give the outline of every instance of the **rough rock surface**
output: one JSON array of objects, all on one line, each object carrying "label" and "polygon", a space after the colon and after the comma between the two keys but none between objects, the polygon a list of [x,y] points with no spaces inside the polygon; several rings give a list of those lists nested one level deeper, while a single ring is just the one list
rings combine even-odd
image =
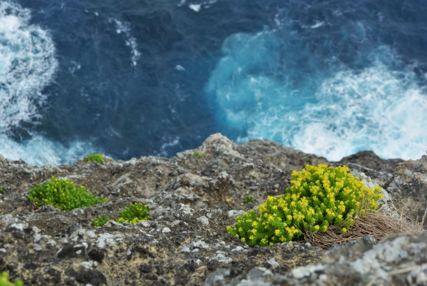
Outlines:
[{"label": "rough rock surface", "polygon": [[[345,164],[368,184],[379,184],[387,192],[396,207],[406,207],[409,213],[421,218],[427,205],[427,156],[416,161],[382,160],[371,152],[362,152],[346,158],[337,163],[265,140],[254,140],[238,145],[219,134],[213,134],[199,148],[179,153],[173,158],[144,157],[127,161],[115,161],[109,158],[102,164],[80,160],[72,165],[34,167],[22,161],[10,161],[0,156],[0,187],[4,188],[0,196],[0,272],[8,270],[11,280],[22,279],[25,285],[365,285],[375,278],[373,285],[427,285],[427,234],[392,236],[377,244],[367,237],[351,245],[342,246],[326,251],[312,246],[303,241],[285,243],[267,247],[249,248],[239,240],[227,234],[226,226],[234,224],[236,217],[264,202],[268,195],[275,196],[284,193],[289,184],[292,170],[300,170],[307,164],[325,163],[334,165]],[[36,185],[53,177],[69,178],[78,185],[84,185],[96,195],[108,198],[109,202],[90,207],[68,211],[61,211],[50,206],[37,207],[27,199],[28,192]],[[151,208],[150,220],[133,225],[116,223],[113,219],[102,228],[94,228],[91,223],[94,218],[106,214],[115,219],[120,211],[133,202],[142,202]],[[255,198],[255,203],[244,204],[243,199],[249,195]],[[201,153],[203,157],[196,156],[194,151]]]}]

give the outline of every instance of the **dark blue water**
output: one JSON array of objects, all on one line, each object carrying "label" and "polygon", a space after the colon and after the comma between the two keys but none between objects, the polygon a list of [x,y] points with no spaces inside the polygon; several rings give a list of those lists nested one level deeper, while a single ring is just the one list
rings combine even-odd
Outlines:
[{"label": "dark blue water", "polygon": [[317,4],[307,1],[262,0],[168,1],[97,1],[3,0],[0,5],[0,154],[12,159],[21,158],[33,164],[55,164],[72,162],[89,153],[100,152],[117,159],[125,159],[149,155],[172,156],[177,152],[198,146],[212,133],[220,132],[236,141],[245,141],[252,138],[265,138],[334,160],[361,150],[373,150],[382,157],[417,158],[425,152],[427,144],[427,51],[427,7],[423,1],[323,1]]}]

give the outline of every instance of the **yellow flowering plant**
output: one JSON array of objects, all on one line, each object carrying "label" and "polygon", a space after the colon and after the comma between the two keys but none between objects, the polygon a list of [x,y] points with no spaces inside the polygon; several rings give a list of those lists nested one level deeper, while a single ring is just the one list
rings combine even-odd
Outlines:
[{"label": "yellow flowering plant", "polygon": [[43,204],[51,205],[62,210],[70,210],[90,206],[108,201],[106,198],[96,197],[87,189],[83,185],[77,188],[76,184],[66,179],[62,180],[52,177],[52,179],[42,184],[38,184],[28,193],[28,198],[40,207]]},{"label": "yellow flowering plant", "polygon": [[345,166],[333,167],[321,164],[317,166],[308,165],[301,171],[292,173],[291,187],[286,188],[286,193],[277,197],[269,196],[265,202],[257,208],[259,215],[253,209],[248,213],[244,213],[242,217],[238,217],[234,226],[227,227],[228,233],[240,239],[252,247],[256,245],[265,246],[277,243],[290,241],[300,237],[304,231],[308,230],[314,233],[327,231],[330,225],[342,225],[341,232],[345,234],[353,224],[357,215],[361,216],[378,208],[377,202],[382,196],[381,189],[378,185],[373,189],[367,187],[356,177],[348,173],[349,168]]}]

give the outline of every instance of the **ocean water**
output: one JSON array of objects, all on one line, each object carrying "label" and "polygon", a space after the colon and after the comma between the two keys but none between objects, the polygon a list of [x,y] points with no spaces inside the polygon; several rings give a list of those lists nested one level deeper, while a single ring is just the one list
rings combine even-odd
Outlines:
[{"label": "ocean water", "polygon": [[307,0],[216,0],[100,1],[0,0],[0,154],[11,159],[22,159],[34,165],[71,163],[88,154],[104,153],[118,160],[150,155],[173,156],[177,152],[198,146],[211,134],[220,132],[238,143],[253,139],[269,139],[334,161],[362,150],[371,150],[383,158],[417,159],[427,151],[427,9],[423,0],[399,1],[342,0],[314,2]]}]

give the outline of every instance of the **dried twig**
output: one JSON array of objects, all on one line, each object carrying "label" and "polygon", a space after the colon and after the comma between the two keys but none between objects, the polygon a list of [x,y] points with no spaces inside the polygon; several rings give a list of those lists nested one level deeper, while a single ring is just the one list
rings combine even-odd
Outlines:
[{"label": "dried twig", "polygon": [[[389,275],[392,275],[404,273],[415,270],[419,269],[422,266],[416,265],[414,266],[413,266],[405,268],[392,271],[386,273]],[[372,286],[375,281],[380,275],[381,274],[376,274],[372,279],[366,286]]]},{"label": "dried twig", "polygon": [[371,235],[378,241],[379,241],[389,234],[398,233],[411,233],[415,234],[422,231],[425,218],[427,214],[427,209],[423,217],[422,222],[418,223],[411,219],[405,216],[403,210],[401,211],[399,219],[391,215],[380,210],[376,213],[368,213],[363,216],[359,216],[355,218],[354,224],[346,234],[341,234],[342,225],[331,225],[326,232],[313,234],[311,231],[305,231],[304,236],[305,240],[313,245],[326,249],[330,248],[334,244],[341,244],[363,238],[366,235]]}]

